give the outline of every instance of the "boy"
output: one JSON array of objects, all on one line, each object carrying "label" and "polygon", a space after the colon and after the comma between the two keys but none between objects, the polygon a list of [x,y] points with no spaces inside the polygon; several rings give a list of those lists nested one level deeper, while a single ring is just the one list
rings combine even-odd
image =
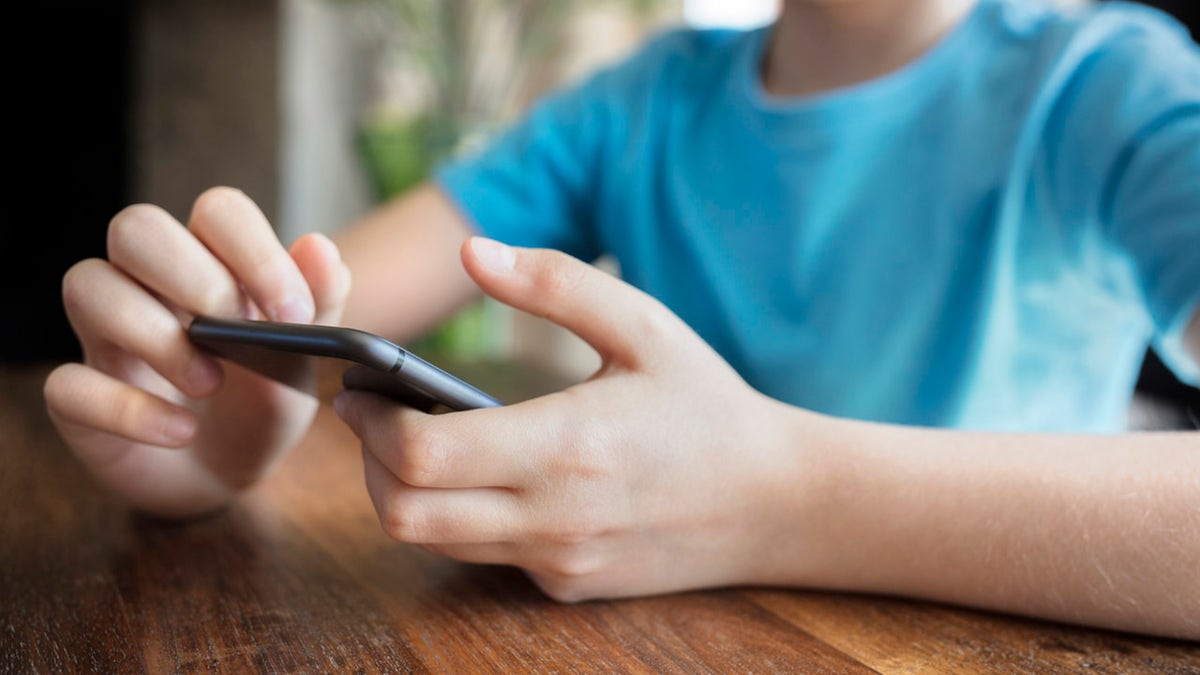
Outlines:
[{"label": "boy", "polygon": [[[304,236],[285,252],[255,205],[235,190],[214,188],[197,199],[186,230],[153,206],[130,207],[109,226],[109,260],[82,261],[64,279],[64,303],[85,351],[85,363],[63,365],[45,383],[48,406],[65,439],[104,483],[142,509],[179,518],[218,508],[260,477],[305,431],[316,403],[243,370],[224,367],[189,346],[182,327],[196,313],[353,325],[404,340],[427,329],[479,291],[559,323],[589,341],[604,361],[595,377],[566,391],[504,408],[432,417],[359,391],[338,394],[336,410],[363,441],[366,484],[385,530],[395,537],[465,561],[518,565],[555,599],[618,597],[733,584],[771,584],[896,594],[1133,631],[1200,639],[1200,442],[1195,434],[1110,434],[1120,428],[1141,352],[1151,338],[1178,375],[1195,383],[1200,353],[1200,56],[1178,27],[1156,14],[1120,5],[1069,16],[1031,0],[792,0],[771,28],[743,33],[672,32],[575,89],[550,97],[481,156],[445,167],[434,181],[385,206],[338,237]],[[616,255],[623,281],[580,262],[605,252]]]}]

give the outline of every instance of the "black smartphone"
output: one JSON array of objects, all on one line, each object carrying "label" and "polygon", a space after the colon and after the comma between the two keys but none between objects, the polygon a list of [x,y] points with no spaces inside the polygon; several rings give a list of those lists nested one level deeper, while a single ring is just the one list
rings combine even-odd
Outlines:
[{"label": "black smartphone", "polygon": [[209,352],[294,387],[299,387],[316,368],[314,357],[336,359],[345,365],[342,378],[344,387],[366,390],[386,395],[408,405],[428,411],[443,406],[451,411],[502,406],[499,400],[388,340],[368,332],[352,328],[255,320],[196,317],[186,330],[192,342]]}]

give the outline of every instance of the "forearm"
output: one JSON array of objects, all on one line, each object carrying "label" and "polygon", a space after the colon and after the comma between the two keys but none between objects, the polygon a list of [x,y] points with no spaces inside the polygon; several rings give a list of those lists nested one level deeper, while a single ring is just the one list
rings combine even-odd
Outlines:
[{"label": "forearm", "polygon": [[803,551],[806,561],[786,583],[902,595],[1130,631],[1200,638],[1200,588],[1195,575],[1200,559],[1200,435],[1177,433],[1101,436],[973,433],[879,425],[826,419],[829,434],[817,468],[824,475],[803,519],[809,544]]},{"label": "forearm", "polygon": [[385,204],[333,237],[352,275],[352,286],[342,324],[378,333],[403,342],[429,330],[479,293],[462,268],[459,256],[459,247],[472,233],[472,227],[444,194],[432,184],[424,184]]}]

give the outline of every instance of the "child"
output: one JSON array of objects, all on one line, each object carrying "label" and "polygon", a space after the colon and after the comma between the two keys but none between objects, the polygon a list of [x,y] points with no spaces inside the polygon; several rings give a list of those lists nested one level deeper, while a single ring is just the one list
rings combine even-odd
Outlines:
[{"label": "child", "polygon": [[[504,408],[432,417],[362,392],[339,393],[335,408],[363,442],[367,489],[389,534],[461,560],[519,565],[550,595],[561,600],[639,595],[735,584],[768,584],[896,594],[1126,630],[1200,639],[1200,440],[1192,433],[1116,434],[1121,427],[1141,355],[1150,339],[1181,378],[1196,382],[1200,352],[1200,55],[1180,28],[1157,13],[1116,4],[1069,14],[1032,0],[790,0],[773,26],[756,32],[668,32],[627,61],[545,101],[481,155],[444,167],[434,179],[330,240],[308,234],[285,251],[256,207],[235,189],[214,188],[197,199],[186,230],[152,205],[127,208],[109,226],[109,259],[80,262],[64,278],[64,305],[85,350],[84,364],[64,364],[45,383],[48,406],[65,439],[104,483],[142,509],[180,518],[218,508],[256,480],[305,433],[316,403],[245,371],[222,366],[189,345],[182,328],[195,313],[352,325],[407,340],[434,325],[479,291],[577,332],[600,353],[604,365],[591,380],[562,392]],[[582,263],[604,252],[616,256],[622,281]]]}]

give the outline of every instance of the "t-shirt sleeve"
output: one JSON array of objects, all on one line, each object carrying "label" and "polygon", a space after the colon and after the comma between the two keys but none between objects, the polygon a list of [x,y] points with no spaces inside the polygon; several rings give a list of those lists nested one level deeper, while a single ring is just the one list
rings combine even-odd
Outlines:
[{"label": "t-shirt sleeve", "polygon": [[626,142],[632,120],[675,55],[692,43],[694,30],[673,27],[649,38],[643,46],[628,57],[598,70],[578,83],[552,92],[538,100],[523,117],[477,150],[444,163],[435,170],[432,180],[448,195],[480,233],[513,245],[554,248],[590,262],[604,253],[598,241],[595,224],[597,208],[605,191],[605,176],[612,164],[611,158]]},{"label": "t-shirt sleeve", "polygon": [[1119,50],[1108,63],[1103,83],[1093,93],[1104,102],[1096,107],[1107,131],[1119,132],[1121,140],[1107,164],[1110,168],[1102,207],[1110,241],[1127,253],[1154,331],[1153,346],[1166,365],[1185,383],[1200,385],[1200,366],[1186,351],[1182,340],[1190,319],[1200,308],[1200,49],[1178,25],[1149,14],[1149,28],[1119,45]]},{"label": "t-shirt sleeve", "polygon": [[599,155],[603,139],[606,102],[594,78],[574,87],[550,94],[539,102],[521,119],[473,153],[446,162],[436,169],[434,179],[480,233],[512,245],[555,248],[585,260],[598,256],[590,222]]},{"label": "t-shirt sleeve", "polygon": [[630,84],[646,66],[648,47],[626,60],[599,70],[577,84],[549,93],[536,102],[524,116],[482,146],[478,151],[450,160],[435,169],[434,179],[480,233],[516,246],[554,248],[590,262],[601,254],[595,233],[594,215],[602,188],[605,149],[618,141],[617,120],[631,97]]}]

